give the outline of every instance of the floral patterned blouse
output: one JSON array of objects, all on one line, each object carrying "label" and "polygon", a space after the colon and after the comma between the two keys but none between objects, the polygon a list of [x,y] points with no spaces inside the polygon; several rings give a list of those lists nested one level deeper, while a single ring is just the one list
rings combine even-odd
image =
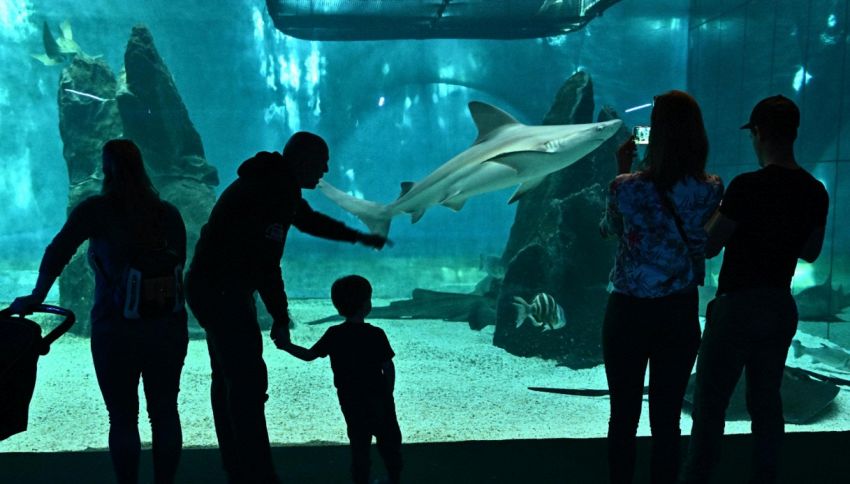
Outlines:
[{"label": "floral patterned blouse", "polygon": [[704,250],[707,237],[704,226],[719,205],[724,189],[719,177],[711,175],[702,180],[688,176],[676,183],[668,194],[682,222],[688,240],[686,245],[678,231],[674,217],[661,201],[660,196],[649,176],[642,172],[619,175],[611,182],[605,215],[600,223],[600,231],[604,237],[617,236],[619,240],[614,266],[610,274],[609,290],[637,297],[656,298],[679,292],[703,283],[705,271]]}]

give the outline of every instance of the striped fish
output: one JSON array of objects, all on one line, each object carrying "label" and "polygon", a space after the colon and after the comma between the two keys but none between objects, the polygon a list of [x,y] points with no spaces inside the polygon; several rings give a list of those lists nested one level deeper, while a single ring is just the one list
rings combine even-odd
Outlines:
[{"label": "striped fish", "polygon": [[516,327],[519,328],[527,321],[535,327],[540,328],[542,327],[542,331],[556,330],[562,328],[566,325],[566,318],[563,308],[555,301],[554,297],[546,293],[539,293],[532,299],[531,303],[526,302],[523,298],[515,296],[513,305],[517,310]]}]

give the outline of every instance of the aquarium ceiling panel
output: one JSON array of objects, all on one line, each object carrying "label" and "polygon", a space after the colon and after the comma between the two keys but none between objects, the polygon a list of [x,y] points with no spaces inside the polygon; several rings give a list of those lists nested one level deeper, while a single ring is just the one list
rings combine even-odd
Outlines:
[{"label": "aquarium ceiling panel", "polygon": [[313,40],[371,40],[449,38],[513,39],[547,37],[565,34],[579,29],[619,0],[267,0],[267,7],[277,29],[286,34],[297,38]]}]

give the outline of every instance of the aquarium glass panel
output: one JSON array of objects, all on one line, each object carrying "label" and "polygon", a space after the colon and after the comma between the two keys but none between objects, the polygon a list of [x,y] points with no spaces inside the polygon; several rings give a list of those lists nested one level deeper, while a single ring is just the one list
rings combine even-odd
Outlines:
[{"label": "aquarium glass panel", "polygon": [[[840,222],[847,209],[846,201],[848,166],[845,146],[847,113],[847,2],[785,1],[715,2],[691,2],[691,24],[688,85],[703,107],[711,145],[708,170],[720,175],[727,184],[737,175],[758,169],[757,158],[748,132],[736,129],[746,122],[753,105],[766,96],[781,94],[793,99],[801,109],[801,121],[795,153],[799,163],[825,185],[830,197],[830,208],[823,247],[819,258],[811,264],[800,261],[791,285],[801,321],[786,366],[795,366],[807,361],[824,363],[833,356],[843,357],[850,344],[845,326],[847,298],[847,235]],[[721,257],[708,262],[706,287],[717,277]],[[729,25],[743,25],[741,32],[730,33]],[[728,33],[733,40],[728,45],[721,33]]]},{"label": "aquarium glass panel", "polygon": [[[830,212],[822,254],[814,264],[800,263],[792,286],[803,319],[788,363],[833,378],[846,378],[850,356],[850,236],[840,223],[850,217],[850,59],[847,0],[691,0],[569,2],[606,10],[577,31],[554,37],[511,40],[487,38],[315,41],[288,37],[275,28],[264,0],[115,2],[104,0],[0,0],[0,307],[34,290],[45,250],[66,221],[70,210],[102,188],[101,145],[110,138],[127,137],[138,143],[154,188],[180,211],[186,224],[189,259],[214,203],[237,178],[240,166],[260,151],[280,152],[291,135],[304,130],[323,136],[331,152],[324,187],[302,190],[310,207],[359,231],[383,231],[390,242],[381,250],[309,235],[310,227],[290,228],[281,264],[295,343],[310,348],[340,318],[329,296],[332,283],[343,275],[361,274],[373,287],[370,323],[384,330],[395,353],[397,413],[405,443],[496,439],[605,438],[610,411],[600,334],[617,242],[599,238],[599,223],[617,167],[614,154],[636,126],[649,126],[654,96],[676,89],[690,91],[701,105],[710,145],[707,169],[726,182],[759,166],[748,131],[739,129],[759,98],[781,93],[796,101],[803,113],[796,156],[830,191]],[[44,300],[74,310],[78,321],[40,360],[27,431],[0,442],[0,452],[74,451],[107,448],[109,421],[91,355],[93,276],[84,242]],[[270,337],[272,320],[261,297],[254,296],[269,384],[266,416],[273,445],[348,441],[328,359],[304,362],[276,348]],[[210,400],[210,360],[204,330],[190,312],[188,350],[180,383],[179,406],[186,447],[217,447]],[[850,430],[850,394],[843,385],[824,412],[795,416],[789,431]],[[715,293],[722,255],[707,261],[706,284],[700,291],[700,321]],[[744,416],[727,422],[728,433],[749,433],[750,423]],[[61,322],[58,315],[31,316],[46,332]],[[144,414],[139,425],[144,446],[152,440]],[[645,400],[638,435],[650,434]],[[687,402],[680,426],[687,435],[692,425]],[[558,8],[558,2],[539,0],[541,12]],[[386,2],[368,2],[373,15]]]}]

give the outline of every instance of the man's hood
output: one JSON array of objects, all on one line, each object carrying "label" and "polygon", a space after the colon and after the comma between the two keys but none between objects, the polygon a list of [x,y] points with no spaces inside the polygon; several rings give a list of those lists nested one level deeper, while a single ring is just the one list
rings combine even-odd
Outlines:
[{"label": "man's hood", "polygon": [[242,178],[263,178],[271,176],[276,176],[288,171],[288,164],[280,153],[263,151],[258,153],[253,157],[246,160],[240,165],[237,171],[237,175]]}]

